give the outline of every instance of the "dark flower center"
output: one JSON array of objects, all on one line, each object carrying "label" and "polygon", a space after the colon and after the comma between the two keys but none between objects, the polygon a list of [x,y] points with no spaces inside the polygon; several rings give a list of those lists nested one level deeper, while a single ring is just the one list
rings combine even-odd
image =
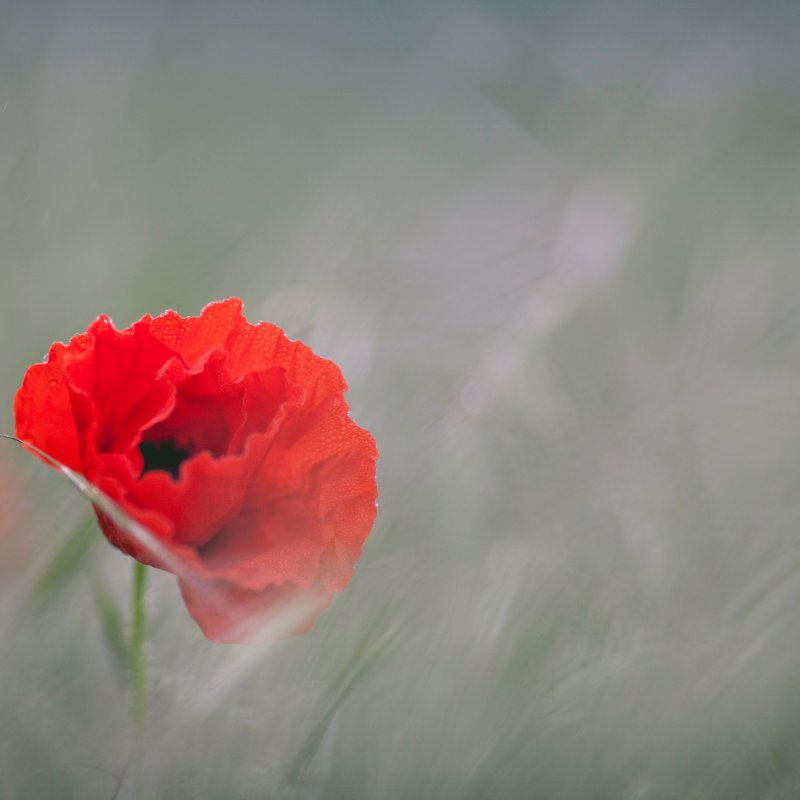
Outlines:
[{"label": "dark flower center", "polygon": [[139,450],[144,460],[142,475],[150,471],[159,470],[168,472],[177,480],[180,466],[191,454],[189,450],[179,446],[174,440],[169,438],[157,441],[144,441],[140,443]]}]

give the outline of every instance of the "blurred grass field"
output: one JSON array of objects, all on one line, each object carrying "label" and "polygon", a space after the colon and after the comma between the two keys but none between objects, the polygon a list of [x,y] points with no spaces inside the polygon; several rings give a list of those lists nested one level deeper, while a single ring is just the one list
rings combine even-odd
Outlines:
[{"label": "blurred grass field", "polygon": [[95,532],[61,548],[86,517],[87,504],[60,476],[6,441],[0,448],[0,799],[344,800],[541,798],[545,800],[791,800],[800,797],[800,628],[800,12],[794,4],[582,2],[110,3],[34,1],[0,7],[0,397],[4,432],[13,433],[12,399],[27,366],[105,312],[121,326],[169,307],[192,315],[210,300],[240,295],[250,320],[269,319],[343,367],[354,419],[379,441],[380,513],[354,579],[309,634],[267,647],[212,646],[187,617],[172,575],[150,571],[148,660],[151,697],[142,751],[120,785],[131,747],[130,696],[97,607],[127,611],[131,563]]}]

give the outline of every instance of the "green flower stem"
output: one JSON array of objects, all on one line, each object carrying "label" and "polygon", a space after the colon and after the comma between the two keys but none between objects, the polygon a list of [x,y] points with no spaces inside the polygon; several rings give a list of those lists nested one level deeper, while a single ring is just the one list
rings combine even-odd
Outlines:
[{"label": "green flower stem", "polygon": [[134,714],[137,725],[140,725],[144,717],[146,705],[146,683],[144,649],[145,621],[145,590],[147,571],[147,566],[134,560],[133,578],[131,638],[129,654]]}]

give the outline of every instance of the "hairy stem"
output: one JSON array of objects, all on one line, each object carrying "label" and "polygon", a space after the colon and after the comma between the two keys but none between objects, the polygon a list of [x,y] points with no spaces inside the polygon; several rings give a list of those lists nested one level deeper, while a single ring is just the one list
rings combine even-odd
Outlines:
[{"label": "hairy stem", "polygon": [[146,706],[146,683],[144,649],[145,621],[145,590],[147,571],[147,566],[134,560],[132,603],[132,619],[130,648],[129,652],[134,714],[138,726],[142,723]]}]

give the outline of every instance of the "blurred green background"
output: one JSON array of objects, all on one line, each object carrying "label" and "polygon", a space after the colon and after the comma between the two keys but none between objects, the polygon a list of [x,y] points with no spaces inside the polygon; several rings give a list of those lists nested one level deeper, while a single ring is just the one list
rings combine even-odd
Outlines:
[{"label": "blurred green background", "polygon": [[800,797],[800,260],[800,10],[795,3],[515,2],[31,2],[0,5],[0,397],[4,432],[13,432],[12,399],[27,366],[104,312],[120,326],[169,307],[194,315],[210,300],[237,294],[251,320],[270,319],[344,368],[354,418],[375,434],[380,450],[380,515],[353,580],[309,634],[269,647],[225,647],[207,643],[184,611],[172,575],[150,575],[148,660],[152,702],[142,746],[120,784],[131,747],[128,691],[109,644],[115,602],[126,615],[130,562],[95,533],[75,538],[87,506],[63,478],[6,442],[0,455],[0,799],[503,798],[663,800]]}]

